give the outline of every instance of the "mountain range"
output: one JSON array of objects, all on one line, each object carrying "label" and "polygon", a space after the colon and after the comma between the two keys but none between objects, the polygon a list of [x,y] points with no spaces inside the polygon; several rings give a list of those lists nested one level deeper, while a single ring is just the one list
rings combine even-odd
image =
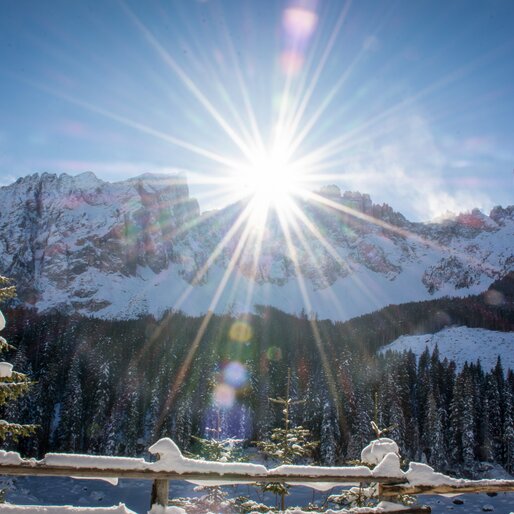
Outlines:
[{"label": "mountain range", "polygon": [[185,177],[148,174],[115,183],[104,182],[90,172],[75,176],[44,173],[27,176],[0,190],[0,272],[15,279],[19,301],[42,312],[54,310],[113,319],[130,319],[146,313],[158,316],[172,308],[195,316],[209,311],[235,313],[252,311],[255,305],[268,305],[293,314],[305,313],[340,321],[374,311],[387,305],[450,296],[463,296],[484,292],[494,281],[514,270],[514,207],[496,207],[487,215],[477,209],[434,222],[412,222],[386,204],[375,205],[367,194],[340,191],[337,186],[324,187],[315,195],[316,200],[296,199],[297,214],[289,213],[289,221],[272,209],[263,227],[247,223],[247,202],[236,203],[219,210],[201,213],[198,201],[190,197]]}]

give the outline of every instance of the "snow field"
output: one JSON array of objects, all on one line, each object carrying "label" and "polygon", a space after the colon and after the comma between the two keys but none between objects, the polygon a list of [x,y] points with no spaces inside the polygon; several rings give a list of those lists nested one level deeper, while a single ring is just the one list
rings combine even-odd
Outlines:
[{"label": "snow field", "polygon": [[462,368],[465,362],[474,363],[479,359],[483,369],[487,371],[495,367],[498,355],[501,355],[503,370],[514,369],[514,332],[501,332],[477,328],[462,327],[450,327],[433,334],[402,336],[386,346],[380,351],[385,352],[389,350],[401,352],[411,350],[418,358],[427,348],[431,354],[437,346],[441,360],[445,358],[455,361],[458,368]]}]

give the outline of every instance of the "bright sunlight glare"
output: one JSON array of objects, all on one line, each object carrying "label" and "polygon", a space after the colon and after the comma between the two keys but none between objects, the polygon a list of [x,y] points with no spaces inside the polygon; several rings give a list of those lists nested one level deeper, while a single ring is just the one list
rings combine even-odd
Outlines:
[{"label": "bright sunlight glare", "polygon": [[303,176],[302,170],[291,160],[287,145],[283,144],[274,144],[271,149],[261,149],[248,156],[248,160],[238,171],[237,187],[240,189],[239,194],[244,197],[250,197],[252,202],[252,209],[259,211],[263,216],[272,207],[276,208],[286,204],[294,196],[301,192],[301,184]]}]

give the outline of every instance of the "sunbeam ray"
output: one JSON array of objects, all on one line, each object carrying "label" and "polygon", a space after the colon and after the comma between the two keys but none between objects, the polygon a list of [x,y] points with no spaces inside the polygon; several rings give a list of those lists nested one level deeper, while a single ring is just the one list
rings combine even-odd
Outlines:
[{"label": "sunbeam ray", "polygon": [[248,278],[248,284],[244,306],[246,312],[250,311],[253,294],[257,281],[257,274],[264,236],[265,228],[268,214],[268,210],[265,214],[264,219],[261,219],[257,224],[257,232],[255,236],[255,242],[252,253],[253,257],[249,280]]},{"label": "sunbeam ray", "polygon": [[[314,237],[316,241],[320,242],[322,246],[326,249],[330,256],[344,269],[349,273],[352,273],[353,271],[347,262],[343,260],[336,250],[321,233],[317,227],[310,221],[302,210],[291,201],[291,219],[294,215],[304,224]],[[372,294],[365,286],[357,275],[353,274],[352,278],[354,281],[360,288],[361,293],[367,296],[372,301]],[[332,297],[334,304],[338,305],[341,312],[343,312],[341,303],[330,288],[328,292],[331,297]],[[309,245],[304,237],[303,242],[304,247]],[[297,225],[297,230],[299,233],[300,229]]]},{"label": "sunbeam ray", "polygon": [[253,207],[251,201],[250,203],[237,218],[220,242],[216,246],[212,253],[195,275],[191,283],[182,294],[172,308],[178,310],[194,289],[196,284],[200,282],[209,269],[214,263],[226,246],[229,241],[233,238],[238,230],[251,214]]},{"label": "sunbeam ray", "polygon": [[[323,370],[324,371],[332,400],[340,412],[343,412],[340,405],[341,400],[336,387],[336,382],[333,373],[332,367],[330,363],[325,350],[323,341],[320,335],[316,319],[313,313],[312,304],[310,300],[304,278],[300,268],[296,247],[293,242],[291,237],[290,228],[286,219],[284,219],[283,214],[279,212],[279,221],[286,241],[286,245],[294,265],[301,294],[309,316],[309,320],[316,346],[322,362]],[[344,430],[343,433],[347,434],[346,424],[346,420],[340,415],[339,422]]]},{"label": "sunbeam ray", "polygon": [[289,134],[295,134],[299,124],[309,103],[320,78],[327,61],[332,51],[338,35],[345,20],[351,4],[351,0],[347,0],[344,4],[328,41],[325,49],[322,54],[317,66],[313,74],[308,87],[300,96],[299,94],[300,103],[292,109],[293,117],[288,126]]},{"label": "sunbeam ray", "polygon": [[310,161],[320,161],[331,157],[340,153],[345,150],[348,146],[340,146],[344,143],[349,144],[351,138],[363,133],[383,122],[387,118],[397,114],[403,109],[413,105],[423,98],[461,79],[481,65],[489,58],[503,49],[501,48],[490,52],[486,55],[481,56],[436,80],[416,93],[408,97],[385,109],[348,132],[334,138],[310,153],[303,156],[299,161],[300,165],[305,165]]},{"label": "sunbeam ray", "polygon": [[151,32],[134,14],[129,8],[125,6],[126,11],[134,23],[163,60],[178,76],[193,95],[240,149],[245,156],[252,152],[248,147],[247,143],[242,140],[233,129],[221,114],[212,104],[189,76],[178,64],[171,55],[159,42]]},{"label": "sunbeam ray", "polygon": [[211,300],[207,313],[203,319],[200,327],[193,341],[192,341],[186,357],[181,365],[172,385],[161,414],[161,420],[169,411],[184,380],[205,333],[216,308],[219,300],[225,289],[230,277],[234,271],[238,260],[243,250],[251,230],[251,225],[247,224],[230,260],[219,284]]},{"label": "sunbeam ray", "polygon": [[107,118],[139,131],[153,136],[164,141],[172,144],[219,163],[230,168],[234,169],[238,167],[239,163],[215,152],[203,148],[153,128],[146,125],[87,102],[66,94],[43,84],[37,83],[15,74],[9,73],[7,75],[14,76],[17,80],[60,99]]},{"label": "sunbeam ray", "polygon": [[239,86],[239,90],[242,96],[243,102],[249,121],[252,134],[259,152],[265,151],[265,147],[261,132],[258,125],[248,88],[241,71],[238,56],[232,39],[228,31],[224,30],[222,32],[227,45],[234,67],[237,82]]}]

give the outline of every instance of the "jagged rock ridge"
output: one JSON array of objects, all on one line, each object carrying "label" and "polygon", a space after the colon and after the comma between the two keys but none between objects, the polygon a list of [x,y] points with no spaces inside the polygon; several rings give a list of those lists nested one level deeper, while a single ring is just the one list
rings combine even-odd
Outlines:
[{"label": "jagged rock ridge", "polygon": [[21,300],[42,310],[57,309],[106,317],[131,317],[148,312],[159,315],[168,308],[178,308],[195,315],[211,308],[219,312],[252,310],[254,304],[269,304],[291,313],[314,311],[321,317],[343,320],[387,305],[445,295],[464,295],[483,291],[495,280],[514,268],[514,207],[496,207],[488,216],[477,210],[436,223],[413,223],[387,205],[374,205],[368,195],[355,192],[341,193],[337,186],[325,186],[319,193],[320,202],[297,201],[300,213],[285,231],[276,213],[271,211],[264,229],[238,222],[246,206],[242,203],[202,215],[196,200],[190,198],[184,177],[148,174],[116,183],[103,182],[88,172],[75,177],[44,173],[25,177],[0,190],[0,272],[16,279]]}]

